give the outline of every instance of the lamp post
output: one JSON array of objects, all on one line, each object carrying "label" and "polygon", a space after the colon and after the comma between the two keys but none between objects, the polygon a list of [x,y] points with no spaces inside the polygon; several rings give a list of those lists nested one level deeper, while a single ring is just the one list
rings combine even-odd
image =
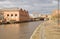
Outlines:
[{"label": "lamp post", "polygon": [[58,27],[59,25],[59,0],[58,1]]}]

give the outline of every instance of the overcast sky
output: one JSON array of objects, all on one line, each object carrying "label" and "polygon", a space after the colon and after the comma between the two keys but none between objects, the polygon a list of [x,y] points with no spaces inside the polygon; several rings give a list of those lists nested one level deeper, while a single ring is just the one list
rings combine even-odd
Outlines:
[{"label": "overcast sky", "polygon": [[0,0],[0,8],[6,8],[17,7],[25,9],[29,11],[29,13],[33,12],[44,13],[49,13],[53,10],[58,8],[58,6],[57,2],[58,4],[57,0]]}]

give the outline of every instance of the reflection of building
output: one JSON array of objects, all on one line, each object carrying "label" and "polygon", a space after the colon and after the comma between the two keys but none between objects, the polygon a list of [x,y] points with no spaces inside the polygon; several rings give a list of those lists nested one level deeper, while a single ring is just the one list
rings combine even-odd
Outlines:
[{"label": "reflection of building", "polygon": [[[20,9],[3,9],[0,13],[1,14],[2,13],[2,16],[7,22],[14,21],[18,21],[16,22],[23,21],[28,21],[29,20],[29,16],[28,11]],[[1,18],[1,15],[0,14],[0,16]]]}]

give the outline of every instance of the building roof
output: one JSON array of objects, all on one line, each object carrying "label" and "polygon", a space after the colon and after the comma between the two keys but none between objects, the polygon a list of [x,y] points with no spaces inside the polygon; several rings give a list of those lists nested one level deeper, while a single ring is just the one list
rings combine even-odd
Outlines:
[{"label": "building roof", "polygon": [[0,11],[18,11],[23,8],[2,8],[4,9],[0,9]]}]

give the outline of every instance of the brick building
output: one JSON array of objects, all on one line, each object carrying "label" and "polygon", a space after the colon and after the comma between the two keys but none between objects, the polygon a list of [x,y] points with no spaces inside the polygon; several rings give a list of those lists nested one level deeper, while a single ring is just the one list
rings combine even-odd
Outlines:
[{"label": "brick building", "polygon": [[[19,9],[18,8],[16,9],[6,9],[0,10],[0,14],[2,13],[2,17],[5,18],[3,20],[5,20],[7,22],[12,22],[10,21],[18,22],[25,21],[29,21],[30,19],[28,11],[21,9],[23,8]],[[0,17],[2,19],[1,16],[1,14]]]},{"label": "brick building", "polygon": [[21,9],[19,10],[20,20],[21,21],[29,21],[30,20],[29,13],[28,11]]},{"label": "brick building", "polygon": [[53,10],[52,12],[52,16],[55,16],[60,15],[60,10]]},{"label": "brick building", "polygon": [[58,20],[58,17],[60,20],[60,10],[53,10],[52,15],[52,19],[57,20]]}]

